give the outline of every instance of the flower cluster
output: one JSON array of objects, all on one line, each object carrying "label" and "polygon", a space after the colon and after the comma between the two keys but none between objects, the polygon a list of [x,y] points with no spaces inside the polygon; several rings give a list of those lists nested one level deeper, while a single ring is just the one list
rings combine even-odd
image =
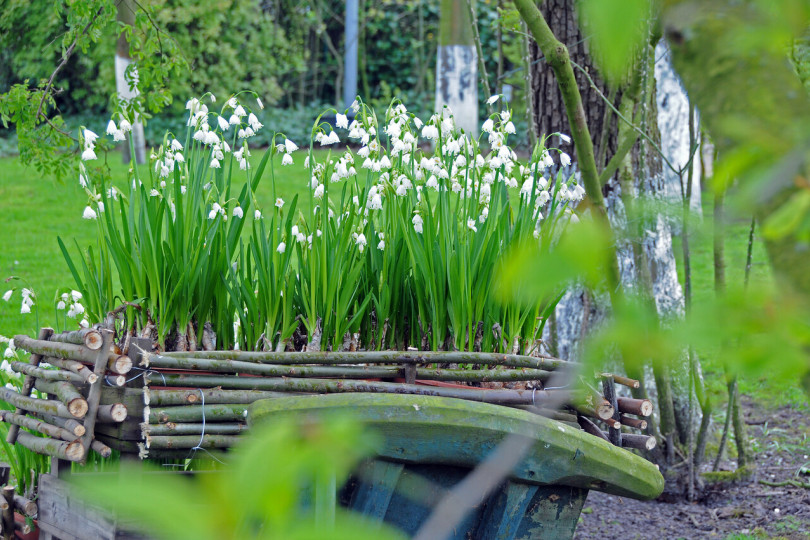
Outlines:
[{"label": "flower cluster", "polygon": [[[21,303],[20,314],[27,314],[31,313],[31,308],[35,306],[36,296],[34,292],[29,288],[23,287],[21,290]],[[2,299],[8,303],[11,299],[13,294],[16,289],[9,289],[2,295]]]}]

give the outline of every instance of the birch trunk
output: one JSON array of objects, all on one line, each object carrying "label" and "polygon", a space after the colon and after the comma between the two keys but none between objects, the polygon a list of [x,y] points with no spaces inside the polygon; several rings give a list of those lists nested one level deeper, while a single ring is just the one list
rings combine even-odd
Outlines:
[{"label": "birch trunk", "polygon": [[[119,100],[126,103],[138,96],[138,90],[129,84],[137,82],[137,72],[133,69],[130,73],[136,80],[128,81],[126,75],[129,68],[133,61],[129,55],[129,43],[123,30],[118,37],[115,56],[115,67],[116,89]],[[127,134],[128,139],[127,144],[122,145],[122,157],[125,164],[131,161],[129,138],[133,139],[135,154],[135,163],[144,164],[146,160],[145,138],[143,124],[138,117],[130,119],[133,130]],[[120,23],[134,27],[136,4],[135,0],[120,0],[116,3],[117,7],[116,19]]]},{"label": "birch trunk", "polygon": [[437,53],[435,109],[440,112],[443,106],[449,107],[453,114],[457,126],[461,128],[471,137],[476,137],[478,132],[478,91],[477,55],[474,43],[470,13],[465,0],[441,0],[439,45]]}]

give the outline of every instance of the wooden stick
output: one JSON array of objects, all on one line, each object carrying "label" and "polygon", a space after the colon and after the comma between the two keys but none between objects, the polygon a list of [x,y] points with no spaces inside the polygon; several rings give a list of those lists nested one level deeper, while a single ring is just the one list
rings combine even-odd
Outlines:
[{"label": "wooden stick", "polygon": [[[9,539],[14,538],[14,507],[13,500],[15,489],[13,486],[4,486],[0,492],[4,502],[2,510],[2,526],[4,539]],[[19,440],[23,440],[23,435],[28,435],[27,433],[23,432],[19,434]]]},{"label": "wooden stick", "polygon": [[54,400],[35,399],[23,396],[5,387],[0,387],[0,399],[14,405],[24,413],[28,411],[49,414],[66,418],[72,418],[73,416],[68,409],[62,402]]},{"label": "wooden stick", "polygon": [[83,425],[75,419],[69,418],[65,418],[44,414],[37,413],[37,416],[49,424],[63,428],[74,435],[77,438],[83,436],[86,431]]},{"label": "wooden stick", "polygon": [[71,461],[80,461],[84,456],[84,451],[80,439],[70,442],[47,438],[37,437],[21,430],[18,436],[18,442],[27,448],[39,454],[43,454],[60,459]]},{"label": "wooden stick", "polygon": [[88,410],[88,404],[86,400],[70,382],[62,381],[51,382],[38,379],[35,383],[35,388],[42,392],[56,396],[61,402],[65,404],[72,415],[77,418],[83,418],[86,414]]},{"label": "wooden stick", "polygon": [[610,440],[589,418],[583,415],[578,415],[577,419],[579,424],[582,428],[586,432],[603,440],[606,442],[610,443]]},{"label": "wooden stick", "polygon": [[[557,403],[568,401],[573,393],[566,390],[525,390],[465,388],[452,388],[369,381],[283,378],[243,377],[208,375],[181,375],[166,373],[148,373],[144,375],[148,383],[160,383],[170,386],[201,388],[221,387],[231,389],[240,389],[319,393],[367,392],[442,396],[481,402],[508,405],[530,404],[539,405],[549,401]],[[612,409],[601,412],[608,417],[612,416]],[[608,409],[610,404],[605,403]]]},{"label": "wooden stick", "polygon": [[[226,373],[241,373],[268,376],[336,378],[357,379],[380,378],[393,378],[406,376],[401,367],[383,366],[311,366],[261,363],[228,359],[213,359],[193,357],[179,357],[163,355],[144,355],[143,366],[155,368],[171,368]],[[551,375],[549,371],[527,368],[507,370],[501,369],[479,370],[449,370],[420,368],[415,370],[417,379],[468,382],[547,380]]]},{"label": "wooden stick", "polygon": [[244,404],[207,404],[203,406],[185,406],[169,407],[158,409],[145,408],[144,415],[149,424],[201,422],[204,416],[207,424],[214,419],[219,422],[245,421],[248,407]]},{"label": "wooden stick", "polygon": [[47,357],[43,361],[60,368],[67,370],[80,376],[86,384],[93,384],[98,380],[98,376],[80,362],[72,360],[67,360],[51,357]]},{"label": "wooden stick", "polygon": [[8,411],[0,411],[0,420],[20,427],[24,427],[53,438],[69,441],[73,441],[77,438],[75,434],[61,427],[47,423],[42,420],[31,418]]},{"label": "wooden stick", "polygon": [[276,397],[282,397],[289,394],[281,392],[275,392],[248,390],[197,389],[187,389],[171,390],[153,389],[147,387],[144,391],[144,405],[161,406],[197,404],[203,401],[207,404],[248,404],[260,399],[264,399]]},{"label": "wooden stick", "polygon": [[620,420],[621,424],[631,428],[643,430],[647,428],[647,422],[646,420],[634,418],[626,415],[621,415]]},{"label": "wooden stick", "polygon": [[235,445],[241,437],[224,435],[211,435],[207,434],[202,437],[198,435],[182,436],[155,436],[147,438],[147,448],[170,449],[187,449],[199,447],[204,448],[228,448]]},{"label": "wooden stick", "polygon": [[154,425],[145,423],[141,424],[143,436],[178,435],[195,435],[199,437],[203,432],[207,434],[216,435],[236,435],[244,432],[249,428],[246,424],[238,422],[196,423],[181,423],[169,422],[164,424]]},{"label": "wooden stick", "polygon": [[382,351],[360,352],[303,352],[299,353],[238,351],[200,351],[198,352],[171,352],[158,355],[146,353],[141,363],[150,363],[155,356],[162,356],[168,358],[192,358],[226,360],[235,360],[247,362],[281,364],[397,364],[410,362],[415,363],[440,364],[466,363],[552,370],[576,366],[576,364],[548,356],[540,357],[494,353],[450,351],[446,352],[430,351]]},{"label": "wooden stick", "polygon": [[102,344],[102,338],[101,334],[97,329],[90,328],[66,332],[52,335],[49,339],[50,341],[82,345],[91,350],[97,350],[101,348]]},{"label": "wooden stick", "polygon": [[649,451],[654,449],[657,443],[655,437],[637,434],[623,434],[622,441],[623,447]]},{"label": "wooden stick", "polygon": [[617,396],[615,389],[615,383],[612,376],[603,376],[602,383],[604,396],[614,410],[612,417],[604,421],[609,424],[608,436],[612,444],[622,447],[622,438],[621,425],[619,421],[620,413],[618,409]]},{"label": "wooden stick", "polygon": [[[96,365],[97,352],[89,349],[83,346],[70,343],[63,343],[55,341],[36,340],[24,335],[19,335],[14,337],[14,342],[17,347],[28,351],[50,357],[84,362],[92,365]],[[104,360],[111,360],[117,358],[119,355],[109,350]]]},{"label": "wooden stick", "polygon": [[624,397],[620,397],[617,399],[619,411],[628,414],[633,414],[639,416],[649,417],[653,411],[653,407],[651,401],[644,399],[637,399]]},{"label": "wooden stick", "polygon": [[110,457],[112,453],[112,449],[108,446],[101,442],[95,439],[91,443],[91,449],[100,455],[104,458]]},{"label": "wooden stick", "polygon": [[15,361],[10,364],[11,369],[16,372],[26,375],[30,375],[36,379],[42,379],[48,381],[66,381],[75,384],[85,384],[82,377],[74,373],[62,370],[52,369],[47,369],[40,367],[36,367],[23,362]]},{"label": "wooden stick", "polygon": [[14,494],[13,498],[16,509],[17,508],[24,514],[30,517],[36,517],[38,510],[37,504],[35,502],[20,495]]},{"label": "wooden stick", "polygon": [[107,368],[113,373],[119,375],[124,375],[130,372],[133,366],[132,360],[127,355],[118,355],[114,357],[112,355],[108,361]]},{"label": "wooden stick", "polygon": [[127,407],[121,403],[113,403],[115,404],[100,405],[98,406],[97,415],[97,422],[104,423],[120,423],[127,419],[128,413]]},{"label": "wooden stick", "polygon": [[611,376],[613,380],[616,384],[619,384],[630,388],[637,389],[640,387],[640,381],[623,376],[612,374]]},{"label": "wooden stick", "polygon": [[91,384],[88,394],[87,401],[89,407],[87,417],[84,422],[85,432],[81,439],[82,457],[82,462],[84,462],[89,452],[94,435],[94,430],[97,417],[99,414],[99,405],[102,387],[102,383],[100,379],[104,374],[110,354],[110,351],[113,340],[113,332],[107,329],[101,330],[102,336],[102,346],[96,353],[93,372],[98,378],[95,383]]},{"label": "wooden stick", "polygon": [[25,521],[15,521],[14,526],[15,530],[19,531],[21,535],[29,535],[32,531],[32,527]]},{"label": "wooden stick", "polygon": [[[35,381],[34,377],[26,375],[24,379],[21,391],[22,396],[29,397]],[[7,434],[6,441],[10,444],[15,444],[19,430],[19,426],[10,426]],[[48,339],[53,333],[53,328],[44,327],[39,331],[38,338],[42,340]],[[29,364],[33,367],[37,367],[44,356],[37,354],[32,354],[29,359]],[[23,414],[22,408],[15,405],[15,414]]]}]

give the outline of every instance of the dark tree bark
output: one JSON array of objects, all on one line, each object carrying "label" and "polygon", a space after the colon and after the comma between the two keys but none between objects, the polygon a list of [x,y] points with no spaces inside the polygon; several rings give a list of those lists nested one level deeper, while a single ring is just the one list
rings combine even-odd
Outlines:
[{"label": "dark tree bark", "polygon": [[[570,135],[571,131],[557,80],[552,69],[545,60],[535,41],[530,39],[530,59],[532,67],[530,71],[533,124],[535,133],[540,136],[556,132]],[[578,23],[574,0],[546,0],[538,7],[557,39],[567,47],[572,61],[588,71],[601,92],[607,96],[609,91],[594,67],[588,49],[588,42],[584,38]],[[608,115],[607,130],[605,124],[607,107],[604,101],[592,87],[584,74],[575,67],[575,76],[580,92],[594,148],[594,156],[610,156],[616,151],[617,137],[617,127],[615,115]],[[574,143],[564,144],[560,141],[554,141],[555,145],[571,155],[575,159]],[[600,145],[603,138],[603,133],[607,134],[606,140],[607,148],[603,149]],[[600,170],[605,165],[597,160],[597,166]],[[618,106],[619,98],[613,103]]]}]

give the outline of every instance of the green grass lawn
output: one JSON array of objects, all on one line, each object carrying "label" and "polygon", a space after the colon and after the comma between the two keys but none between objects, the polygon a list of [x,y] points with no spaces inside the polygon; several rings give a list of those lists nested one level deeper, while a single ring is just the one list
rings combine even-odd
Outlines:
[{"label": "green grass lawn", "polygon": [[[24,286],[34,290],[38,298],[39,326],[55,326],[54,294],[58,288],[76,287],[57,243],[57,236],[61,236],[69,248],[75,248],[74,239],[84,248],[95,243],[96,221],[82,219],[82,212],[87,203],[87,196],[78,183],[78,172],[75,180],[61,184],[52,179],[41,177],[34,169],[23,166],[17,158],[0,158],[0,295],[12,286],[18,289],[10,302],[0,301],[0,335],[11,336],[21,333],[36,334],[37,323],[35,310],[26,315],[20,313],[20,288]],[[305,195],[309,175],[303,164],[307,151],[303,149],[294,155],[295,164],[281,168],[279,156],[274,157],[277,196],[281,196],[288,204],[294,195]],[[261,209],[269,209],[273,205],[269,165],[256,193]],[[113,179],[116,183],[125,181],[127,168],[121,161],[120,154],[112,153],[107,156]],[[251,161],[257,165],[264,152],[254,151]],[[318,150],[315,155],[318,160],[326,159],[328,152]],[[9,276],[18,276],[21,280],[3,283]],[[309,202],[302,196],[299,206],[306,208]]]}]

